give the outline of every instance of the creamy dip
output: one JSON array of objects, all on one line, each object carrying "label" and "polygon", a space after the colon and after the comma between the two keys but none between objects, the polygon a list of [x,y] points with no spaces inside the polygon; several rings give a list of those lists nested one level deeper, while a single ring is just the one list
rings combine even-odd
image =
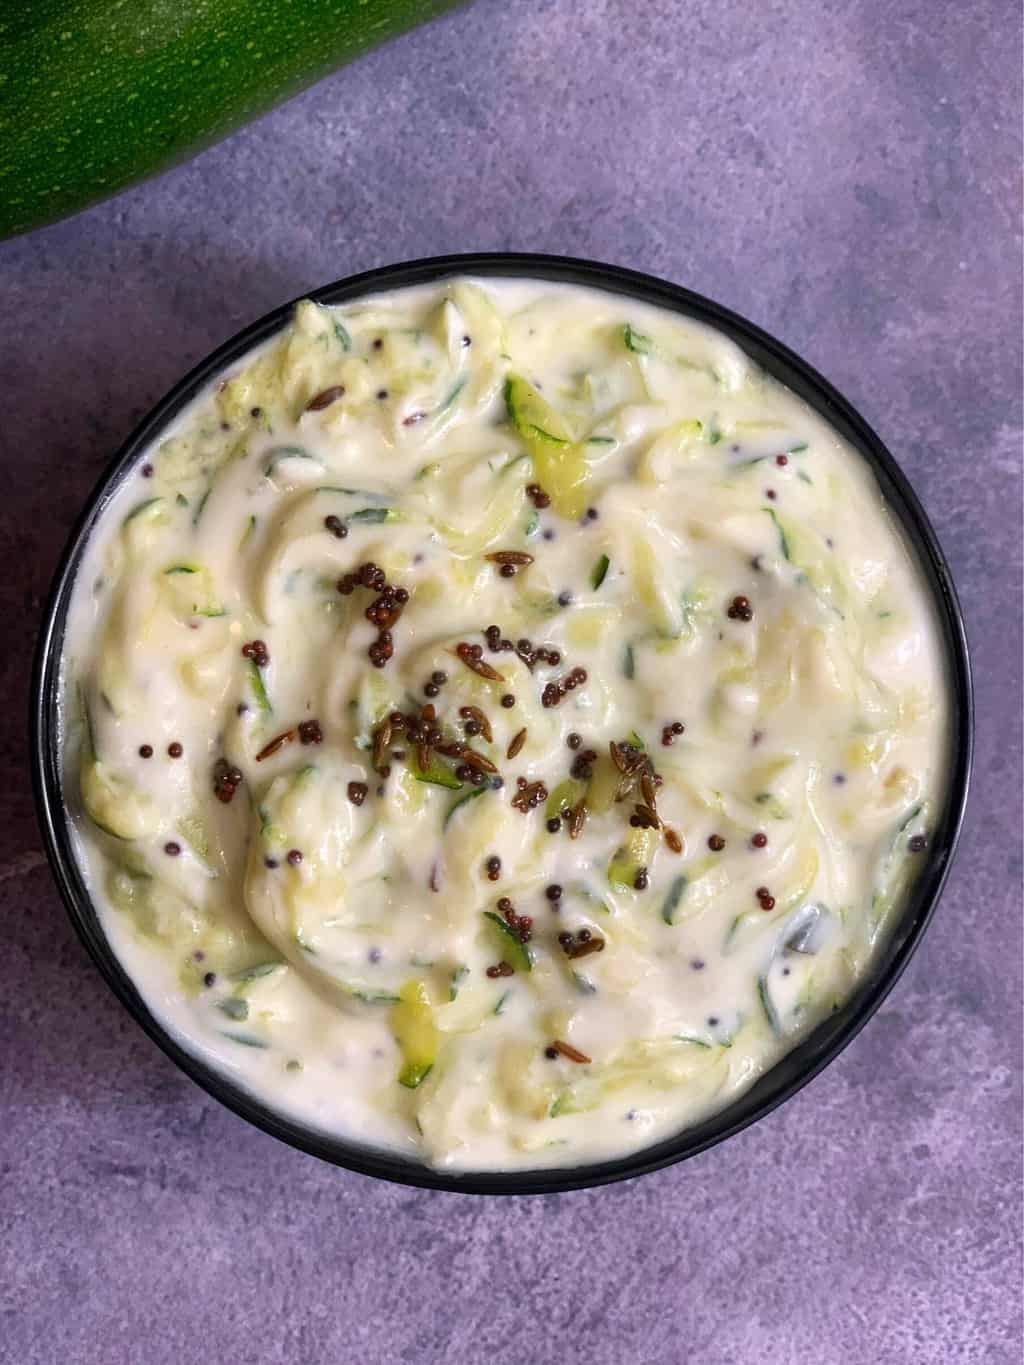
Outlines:
[{"label": "creamy dip", "polygon": [[569,1165],[622,1155],[690,1125],[734,1099],[853,991],[901,906],[942,799],[948,744],[943,672],[929,596],[865,464],[817,415],[715,331],[625,298],[556,284],[462,280],[367,299],[337,310],[300,302],[291,326],[200,395],[106,509],[77,578],[63,668],[68,795],[82,863],[110,942],[152,1010],[194,1053],[272,1106],[325,1131],[449,1168],[471,1170]]}]

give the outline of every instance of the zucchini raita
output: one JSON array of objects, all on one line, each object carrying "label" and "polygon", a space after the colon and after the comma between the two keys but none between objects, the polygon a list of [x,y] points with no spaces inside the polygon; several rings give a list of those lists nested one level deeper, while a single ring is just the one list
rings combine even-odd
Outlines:
[{"label": "zucchini raita", "polygon": [[65,660],[66,769],[79,853],[113,946],[151,1007],[188,1046],[275,1107],[320,1128],[459,1170],[565,1165],[628,1153],[726,1105],[854,990],[903,905],[942,803],[947,706],[928,594],[867,468],[831,428],[721,336],[693,322],[621,298],[548,283],[455,281],[330,308],[303,301],[286,329],[200,394],[108,507],[77,580]]}]

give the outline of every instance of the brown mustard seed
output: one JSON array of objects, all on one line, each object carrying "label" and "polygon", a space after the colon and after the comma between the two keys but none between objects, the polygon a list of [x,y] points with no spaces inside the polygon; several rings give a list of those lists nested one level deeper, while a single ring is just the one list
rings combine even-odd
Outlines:
[{"label": "brown mustard seed", "polygon": [[368,784],[357,781],[350,781],[347,787],[347,793],[349,801],[357,807],[362,806],[368,794]]},{"label": "brown mustard seed", "polygon": [[496,979],[508,977],[514,974],[514,970],[508,962],[503,960],[498,963],[487,967],[486,972],[486,976],[491,979]]},{"label": "brown mustard seed", "polygon": [[775,457],[775,464],[780,467],[784,467],[788,465],[788,456],[785,454],[780,454]]},{"label": "brown mustard seed", "polygon": [[481,676],[493,681],[505,682],[505,677],[482,659],[482,647],[463,641],[458,643],[453,653],[462,662],[472,671]]},{"label": "brown mustard seed", "polygon": [[541,703],[543,707],[549,708],[559,705],[567,693],[586,683],[588,678],[586,670],[580,667],[575,667],[560,679],[546,684],[541,695]]},{"label": "brown mustard seed", "polygon": [[681,735],[685,732],[685,726],[682,722],[676,721],[662,727],[661,742],[664,747],[671,747],[677,737]]},{"label": "brown mustard seed", "polygon": [[171,758],[176,759],[182,756],[183,752],[183,745],[179,742],[175,741],[168,745],[167,752]]},{"label": "brown mustard seed", "polygon": [[303,861],[303,856],[300,850],[292,848],[287,854],[287,860],[290,865],[297,866]]},{"label": "brown mustard seed", "polygon": [[511,694],[505,694],[501,697],[500,702],[501,706],[506,709],[510,709],[514,707],[516,703],[515,695]]},{"label": "brown mustard seed", "polygon": [[557,817],[551,817],[546,822],[547,831],[553,834],[558,833],[561,827],[561,820]]},{"label": "brown mustard seed", "polygon": [[927,837],[922,834],[918,834],[909,838],[907,846],[909,851],[913,853],[918,853],[924,851],[927,846]]},{"label": "brown mustard seed", "polygon": [[725,847],[726,840],[718,834],[712,834],[707,841],[709,849],[716,852],[722,851]]},{"label": "brown mustard seed", "polygon": [[649,876],[647,868],[641,867],[635,876],[633,885],[636,890],[641,891],[646,890],[649,885]]},{"label": "brown mustard seed", "polygon": [[500,878],[501,870],[501,858],[495,855],[488,857],[485,863],[485,871],[488,879],[492,881],[496,881]]},{"label": "brown mustard seed", "polygon": [[748,622],[753,619],[753,612],[751,604],[748,598],[742,595],[737,595],[732,600],[727,610],[727,615],[730,619]]},{"label": "brown mustard seed", "polygon": [[585,749],[578,752],[570,768],[570,775],[577,779],[587,781],[593,776],[592,764],[596,761],[598,756],[595,750]]},{"label": "brown mustard seed", "polygon": [[148,759],[152,757],[154,751],[152,746],[148,744],[144,744],[139,747],[138,754],[144,759]]},{"label": "brown mustard seed", "polygon": [[581,736],[577,732],[573,732],[568,735],[566,742],[569,749],[574,751],[580,749],[582,742]]},{"label": "brown mustard seed", "polygon": [[348,528],[342,520],[337,516],[332,514],[325,517],[324,522],[325,527],[338,539],[343,539],[347,537],[348,533]]},{"label": "brown mustard seed", "polygon": [[300,723],[297,728],[300,741],[303,745],[320,744],[323,740],[323,734],[319,723],[315,718]]},{"label": "brown mustard seed", "polygon": [[267,666],[270,661],[270,657],[267,645],[263,640],[257,639],[243,645],[241,650],[242,656],[248,658],[258,667],[262,668]]},{"label": "brown mustard seed", "polygon": [[508,578],[516,576],[517,572],[516,565],[505,563],[500,566],[499,572],[501,577]]},{"label": "brown mustard seed", "polygon": [[164,846],[164,850],[167,855],[173,857],[179,856],[181,852],[181,846],[177,842],[169,841]]},{"label": "brown mustard seed", "polygon": [[[548,799],[548,791],[543,781],[536,781],[532,783],[527,783],[520,788],[512,799],[511,804],[522,813],[527,814]],[[517,779],[517,783],[526,781],[523,779]]]},{"label": "brown mustard seed", "polygon": [[243,778],[241,771],[228,763],[226,759],[222,758],[215,763],[213,773],[213,791],[216,798],[223,804],[230,804]]},{"label": "brown mustard seed", "polygon": [[545,896],[551,902],[557,902],[562,898],[563,892],[562,886],[558,884],[550,884],[545,889]]},{"label": "brown mustard seed", "polygon": [[756,832],[751,838],[750,842],[753,847],[759,849],[763,848],[767,845],[768,841],[767,835],[762,832]]}]

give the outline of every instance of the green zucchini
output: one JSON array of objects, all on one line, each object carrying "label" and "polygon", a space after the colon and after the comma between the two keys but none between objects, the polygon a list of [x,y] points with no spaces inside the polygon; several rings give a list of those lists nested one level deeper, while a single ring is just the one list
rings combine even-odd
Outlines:
[{"label": "green zucchini", "polygon": [[[443,829],[447,827],[455,814],[461,807],[483,795],[493,787],[489,784],[478,787],[472,787],[453,802],[445,814],[443,821]],[[429,780],[424,777],[419,779],[424,781]],[[441,784],[446,786],[450,785],[446,782]]]},{"label": "green zucchini", "polygon": [[458,996],[462,981],[468,976],[470,970],[468,966],[464,964],[460,964],[453,969],[450,977],[449,992],[449,1001],[454,1001]]},{"label": "green zucchini", "polygon": [[[413,777],[420,782],[444,787],[451,790],[460,790],[463,784],[455,775],[454,770],[435,755],[431,754],[428,768],[422,768],[416,756],[412,753],[406,763]],[[485,787],[477,789],[482,793]]]},{"label": "green zucchini", "polygon": [[412,979],[402,987],[399,999],[391,1011],[391,1026],[402,1057],[402,1064],[398,1077],[399,1084],[408,1089],[416,1089],[426,1078],[433,1066],[439,1045],[439,1038],[429,997],[424,982]]},{"label": "green zucchini", "polygon": [[623,342],[626,348],[634,353],[644,355],[649,354],[652,348],[652,342],[651,338],[635,330],[628,322],[623,329]]},{"label": "green zucchini", "polygon": [[532,959],[528,948],[501,916],[488,910],[483,917],[491,925],[502,956],[516,970],[527,972],[532,970]]},{"label": "green zucchini", "polygon": [[528,381],[518,376],[508,376],[504,391],[507,411],[513,425],[530,452],[538,481],[550,497],[553,510],[559,515],[571,520],[579,519],[585,510],[587,470],[581,447],[574,442],[565,420]]},{"label": "green zucchini", "polygon": [[10,236],[76,212],[190,156],[385,39],[452,8],[454,0],[304,0],[300,6],[285,0],[204,0],[203,4],[170,4],[160,0],[35,0],[3,6],[0,84],[0,237]]},{"label": "green zucchini", "polygon": [[280,961],[269,961],[258,963],[234,973],[231,979],[237,982],[244,983],[271,975],[285,969],[285,964]]},{"label": "green zucchini", "polygon": [[258,708],[266,714],[271,714],[273,710],[266,688],[262,673],[255,661],[250,659],[248,663],[248,669],[251,688]]},{"label": "green zucchini", "polygon": [[675,1041],[686,1043],[706,1049],[710,1049],[713,1045],[705,1039],[694,1035],[682,1034],[678,1034],[673,1036]]},{"label": "green zucchini", "polygon": [[633,891],[636,878],[641,869],[648,867],[653,857],[656,845],[656,837],[652,829],[631,829],[625,843],[616,852],[608,865],[607,876],[610,885],[614,888]]},{"label": "green zucchini", "polygon": [[681,873],[672,882],[664,900],[661,912],[663,921],[669,925],[673,925],[676,912],[685,894],[689,879]]},{"label": "green zucchini", "polygon": [[235,1032],[223,1032],[222,1036],[243,1046],[258,1049],[267,1050],[271,1046],[268,1042],[254,1035]]},{"label": "green zucchini", "polygon": [[792,553],[789,539],[774,509],[765,507],[763,510],[767,512],[774,524],[777,532],[780,550],[784,558],[788,561],[792,561]]},{"label": "green zucchini", "polygon": [[141,515],[147,512],[154,516],[159,508],[163,506],[163,499],[155,496],[141,502],[129,511],[123,519],[122,525],[127,525]]},{"label": "green zucchini", "polygon": [[772,1033],[778,1035],[782,1034],[782,1026],[778,1011],[772,998],[767,973],[758,977],[757,987],[759,1000]]},{"label": "green zucchini", "polygon": [[394,522],[400,519],[398,512],[394,508],[382,507],[368,507],[357,510],[346,517],[346,521],[351,523],[380,524]]}]

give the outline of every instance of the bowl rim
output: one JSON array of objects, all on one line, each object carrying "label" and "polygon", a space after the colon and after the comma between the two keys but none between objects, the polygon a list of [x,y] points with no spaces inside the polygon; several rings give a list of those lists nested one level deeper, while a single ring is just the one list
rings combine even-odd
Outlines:
[{"label": "bowl rim", "polygon": [[30,762],[37,816],[48,860],[74,930],[111,990],[148,1036],[201,1088],[242,1118],[290,1146],[354,1172],[414,1187],[478,1194],[547,1194],[594,1187],[652,1172],[700,1154],[751,1125],[803,1088],[855,1038],[902,975],[932,916],[949,871],[963,823],[970,781],[974,726],[973,690],[965,624],[948,564],[920,502],[892,454],[858,411],[806,361],[758,326],[708,298],[658,277],[588,259],[531,253],[489,252],[428,257],[369,270],[297,296],[328,305],[346,304],[368,295],[460,276],[527,279],[586,286],[658,306],[716,329],[734,341],[753,361],[801,397],[854,446],[870,468],[929,589],[946,657],[949,683],[949,778],[944,807],[929,840],[928,857],[899,919],[852,997],[724,1109],[666,1139],[622,1157],[574,1166],[463,1172],[427,1166],[407,1156],[326,1133],[276,1110],[189,1051],[154,1017],[105,937],[75,857],[63,795],[60,764],[59,691],[64,629],[76,572],[91,531],[107,505],[149,447],[209,381],[288,324],[298,298],[276,308],[232,336],[175,384],[128,436],[97,481],[71,531],[52,580],[36,647],[30,696]]}]

